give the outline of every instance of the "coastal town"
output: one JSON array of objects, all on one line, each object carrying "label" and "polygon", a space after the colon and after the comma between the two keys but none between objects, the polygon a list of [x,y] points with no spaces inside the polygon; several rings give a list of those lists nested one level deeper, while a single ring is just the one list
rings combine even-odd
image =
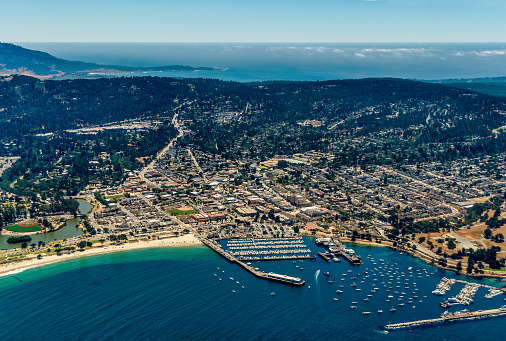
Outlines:
[{"label": "coastal town", "polygon": [[[191,134],[191,121],[178,118],[181,112],[176,112],[171,120],[179,133],[153,158],[139,160],[145,164],[140,170],[124,170],[124,181],[113,188],[94,181],[74,197],[84,199],[93,204],[93,209],[81,222],[84,233],[71,239],[21,247],[2,251],[4,262],[36,257],[41,258],[52,253],[72,253],[78,248],[161,240],[191,234],[210,240],[238,238],[262,239],[277,238],[291,238],[302,235],[333,236],[342,240],[387,246],[406,251],[432,264],[477,276],[502,276],[502,272],[493,269],[484,260],[465,266],[466,258],[465,250],[493,249],[500,269],[504,264],[501,248],[503,227],[494,225],[492,234],[487,221],[500,220],[505,212],[504,201],[506,160],[504,154],[494,158],[466,159],[447,164],[430,163],[394,168],[390,166],[346,167],[336,170],[328,167],[335,154],[312,151],[290,155],[279,155],[261,162],[249,159],[229,160],[219,155],[202,151],[197,146],[179,144],[181,137]],[[71,217],[67,213],[34,211],[29,199],[2,192],[3,208],[15,207],[13,216],[24,221],[33,221],[39,225],[55,226]],[[473,206],[494,202],[494,209],[483,209],[477,220],[468,220]],[[435,232],[418,232],[415,224],[434,224]],[[18,158],[2,158],[2,169],[9,168]],[[236,117],[242,113],[228,113],[217,120]],[[22,234],[5,228],[4,236]],[[87,134],[103,129],[98,127],[80,132]],[[135,122],[135,128],[145,126]],[[62,165],[63,174],[69,169]]]}]

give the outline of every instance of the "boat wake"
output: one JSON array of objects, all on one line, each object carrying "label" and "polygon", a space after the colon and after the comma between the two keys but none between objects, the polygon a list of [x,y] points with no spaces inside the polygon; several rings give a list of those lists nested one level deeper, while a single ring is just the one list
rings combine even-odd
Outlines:
[{"label": "boat wake", "polygon": [[318,269],[315,273],[315,279],[317,282],[318,278],[318,277],[320,273],[320,269]]}]

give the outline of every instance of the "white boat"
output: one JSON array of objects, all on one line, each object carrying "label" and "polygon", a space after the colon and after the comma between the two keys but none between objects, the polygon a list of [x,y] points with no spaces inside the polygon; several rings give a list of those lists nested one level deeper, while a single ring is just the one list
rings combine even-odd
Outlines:
[{"label": "white boat", "polygon": [[270,294],[271,296],[275,296],[275,292],[271,292]]}]

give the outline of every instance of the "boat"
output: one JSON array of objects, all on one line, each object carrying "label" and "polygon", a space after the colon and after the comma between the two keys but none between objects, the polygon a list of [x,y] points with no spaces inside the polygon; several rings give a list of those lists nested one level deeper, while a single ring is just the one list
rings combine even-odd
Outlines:
[{"label": "boat", "polygon": [[222,281],[221,277],[220,279],[219,277],[219,281]]},{"label": "boat", "polygon": [[275,296],[275,292],[271,292],[270,294],[271,296]]},{"label": "boat", "polygon": [[325,274],[323,275],[330,276],[330,273],[327,271],[322,273]]},{"label": "boat", "polygon": [[303,268],[300,268],[299,271],[303,271]]},{"label": "boat", "polygon": [[390,310],[390,312],[395,312],[396,310],[396,309],[392,307]]},{"label": "boat", "polygon": [[400,306],[404,306],[406,304],[402,303],[397,304]]},{"label": "boat", "polygon": [[231,276],[230,279],[231,280],[233,281],[234,280]]},{"label": "boat", "polygon": [[353,306],[353,305],[349,307],[352,309],[356,309],[357,307],[358,306]]},{"label": "boat", "polygon": [[353,305],[357,305],[359,303],[355,301],[354,301],[350,303]]},{"label": "boat", "polygon": [[379,313],[377,314],[380,314],[384,311],[380,309],[381,310],[376,311]]},{"label": "boat", "polygon": [[351,287],[356,287],[356,284],[353,282],[351,285]]},{"label": "boat", "polygon": [[234,293],[237,291],[233,290],[231,291]]},{"label": "boat", "polygon": [[337,295],[338,294],[342,294],[344,292],[341,290],[336,290]]},{"label": "boat", "polygon": [[363,315],[367,315],[371,313],[370,312],[366,311],[362,312]]},{"label": "boat", "polygon": [[334,301],[339,301],[339,299],[337,298],[333,298]]},{"label": "boat", "polygon": [[364,300],[365,302],[369,302],[369,298],[365,298]]},{"label": "boat", "polygon": [[328,281],[329,284],[333,284],[333,281],[331,280]]},{"label": "boat", "polygon": [[217,274],[214,274],[215,277],[217,277]]}]

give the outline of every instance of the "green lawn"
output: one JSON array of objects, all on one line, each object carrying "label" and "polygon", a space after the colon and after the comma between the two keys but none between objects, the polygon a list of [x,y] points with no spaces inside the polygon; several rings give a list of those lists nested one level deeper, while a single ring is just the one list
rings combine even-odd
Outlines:
[{"label": "green lawn", "polygon": [[105,199],[111,199],[122,198],[125,196],[121,194],[117,194],[119,195],[105,196]]},{"label": "green lawn", "polygon": [[192,214],[196,212],[193,210],[184,210],[184,211],[177,209],[170,209],[172,210],[168,210],[167,212],[173,215],[183,215]]},{"label": "green lawn", "polygon": [[13,232],[18,232],[22,233],[27,232],[33,232],[40,231],[43,229],[38,224],[34,223],[26,224],[27,225],[32,225],[30,226],[25,226],[25,224],[15,224],[7,226],[4,228],[6,229]]}]

